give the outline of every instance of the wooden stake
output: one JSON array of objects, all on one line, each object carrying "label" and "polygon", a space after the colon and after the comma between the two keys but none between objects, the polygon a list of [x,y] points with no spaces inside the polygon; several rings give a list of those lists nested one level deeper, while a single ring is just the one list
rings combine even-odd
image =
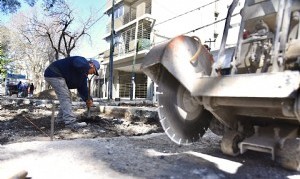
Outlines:
[{"label": "wooden stake", "polygon": [[54,131],[54,121],[55,109],[55,105],[56,104],[52,103],[52,110],[51,123],[51,127],[50,140],[53,141]]}]

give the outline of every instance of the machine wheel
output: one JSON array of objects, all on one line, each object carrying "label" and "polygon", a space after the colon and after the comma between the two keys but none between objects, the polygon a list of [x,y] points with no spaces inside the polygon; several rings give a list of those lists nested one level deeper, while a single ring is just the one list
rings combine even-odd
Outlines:
[{"label": "machine wheel", "polygon": [[203,135],[207,129],[212,118],[212,114],[208,111],[204,109],[203,105],[198,102],[196,98],[192,97],[189,91],[184,88],[167,70],[163,70],[161,74],[160,80],[158,84],[158,88],[159,94],[158,99],[159,107],[158,112],[162,126],[164,130],[171,140],[178,144],[187,145],[199,140]]},{"label": "machine wheel", "polygon": [[278,149],[276,152],[276,161],[284,167],[284,168],[296,171],[300,171],[300,140],[299,138],[297,139],[286,139],[281,147],[278,147]]},{"label": "machine wheel", "polygon": [[236,131],[226,131],[224,135],[221,142],[221,150],[224,154],[232,156],[236,156],[240,154],[240,151],[238,147],[238,143],[242,141],[243,139],[243,138],[242,134]]}]

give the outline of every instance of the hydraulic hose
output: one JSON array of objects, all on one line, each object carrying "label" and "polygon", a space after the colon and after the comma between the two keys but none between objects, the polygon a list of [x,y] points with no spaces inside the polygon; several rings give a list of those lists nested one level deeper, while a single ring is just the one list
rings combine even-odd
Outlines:
[{"label": "hydraulic hose", "polygon": [[202,46],[202,44],[200,38],[196,36],[192,36],[192,38],[194,38],[199,44],[198,49],[195,54],[191,57],[190,61],[191,63],[195,62],[196,58],[197,59],[201,52]]}]

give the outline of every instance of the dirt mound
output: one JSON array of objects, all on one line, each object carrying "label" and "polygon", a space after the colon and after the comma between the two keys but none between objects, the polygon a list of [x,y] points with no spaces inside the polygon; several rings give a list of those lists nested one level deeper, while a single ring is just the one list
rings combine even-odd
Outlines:
[{"label": "dirt mound", "polygon": [[[34,98],[41,99],[47,99],[51,100],[49,99],[53,100],[57,99],[56,93],[55,93],[54,89],[47,89],[49,90],[45,90],[35,95]],[[72,96],[72,100],[75,101],[79,100],[79,98],[76,93],[71,92]]]},{"label": "dirt mound", "polygon": [[46,90],[39,93],[35,95],[35,98],[40,99],[57,99],[57,97],[55,93],[54,89],[48,89],[50,90]]}]

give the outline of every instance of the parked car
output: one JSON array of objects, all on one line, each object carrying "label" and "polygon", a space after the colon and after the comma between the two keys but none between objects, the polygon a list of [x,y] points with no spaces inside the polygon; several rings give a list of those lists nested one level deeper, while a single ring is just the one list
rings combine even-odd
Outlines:
[{"label": "parked car", "polygon": [[17,94],[18,96],[18,89],[17,84],[11,83],[10,82],[7,86],[8,90],[8,95],[10,96],[14,94]]}]

